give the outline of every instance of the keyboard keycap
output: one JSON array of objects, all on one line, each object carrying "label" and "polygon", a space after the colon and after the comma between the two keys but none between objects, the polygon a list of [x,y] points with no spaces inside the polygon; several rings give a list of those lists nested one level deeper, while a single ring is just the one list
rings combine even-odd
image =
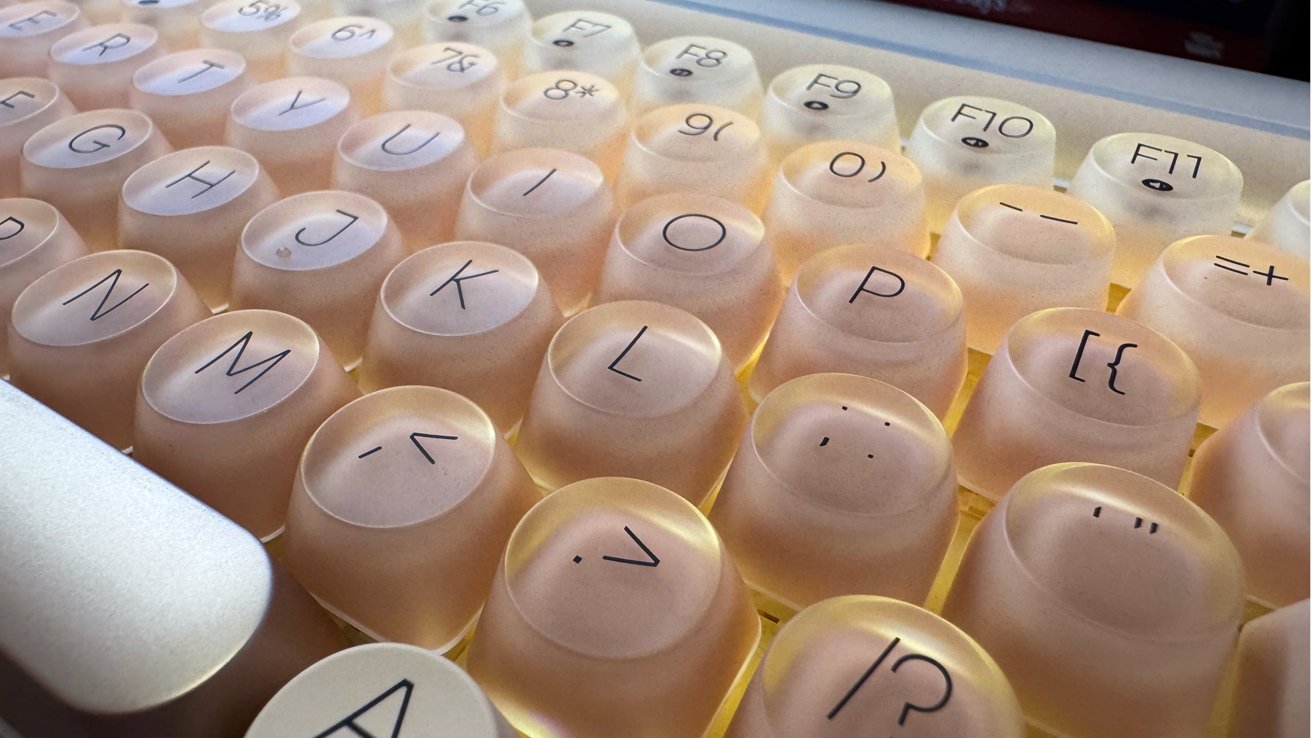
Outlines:
[{"label": "keyboard keycap", "polygon": [[521,148],[544,147],[576,152],[593,160],[612,181],[619,169],[627,141],[628,119],[621,93],[615,85],[600,77],[576,71],[549,71],[522,77],[510,85],[501,98],[494,129],[492,149],[498,152]]},{"label": "keyboard keycap", "polygon": [[444,114],[458,121],[464,128],[476,151],[482,154],[489,150],[498,101],[505,85],[505,73],[498,57],[482,47],[456,42],[446,42],[415,47],[394,56],[388,66],[383,89],[383,106],[389,110],[426,110]]},{"label": "keyboard keycap", "polygon": [[626,20],[615,15],[587,10],[575,10],[556,13],[537,20],[533,25],[522,55],[520,76],[554,70],[574,70],[604,78],[626,92],[641,55],[639,41],[632,25]]},{"label": "keyboard keycap", "polygon": [[1208,439],[1196,450],[1190,475],[1188,496],[1224,528],[1244,559],[1247,589],[1250,597],[1269,607],[1281,607],[1309,597],[1309,532],[1307,522],[1309,478],[1309,388],[1307,382],[1279,387]]},{"label": "keyboard keycap", "polygon": [[1111,223],[1092,206],[1047,188],[1024,185],[994,185],[971,192],[958,203],[939,241],[931,261],[951,275],[962,291],[966,304],[967,338],[971,348],[992,354],[1009,327],[1029,313],[1049,307],[1077,307],[1100,310],[1106,307],[1115,239]]},{"label": "keyboard keycap", "polygon": [[1127,318],[1093,310],[1056,307],[1031,314],[1011,327],[985,370],[957,426],[953,439],[960,484],[995,501],[1022,476],[1040,467],[1060,462],[1084,461],[1108,464],[1134,471],[1172,487],[1178,484],[1193,436],[1199,403],[1200,382],[1197,370],[1187,355],[1167,338]]},{"label": "keyboard keycap", "polygon": [[220,146],[208,146],[178,151],[155,160],[140,168],[124,181],[118,215],[118,245],[122,248],[153,252],[170,260],[212,310],[220,310],[229,304],[233,263],[243,229],[253,216],[279,199],[277,189],[254,157],[244,151]]},{"label": "keyboard keycap", "polygon": [[162,257],[145,252],[116,250],[87,255],[62,265],[31,283],[14,302],[9,329],[10,382],[116,448],[125,448],[132,444],[132,421],[138,381],[148,359],[163,342],[181,330],[209,316],[209,311],[177,269]]},{"label": "keyboard keycap", "polygon": [[199,40],[202,47],[227,49],[241,54],[246,61],[249,75],[258,82],[266,82],[285,75],[285,53],[290,37],[306,20],[303,4],[294,0],[224,0],[213,4],[202,14]]},{"label": "keyboard keycap", "polygon": [[133,447],[136,460],[266,541],[281,533],[298,461],[308,438],[330,414],[361,394],[336,359],[307,323],[288,315],[265,310],[240,310],[213,316],[173,336],[154,353],[142,374],[136,409]]},{"label": "keyboard keycap", "polygon": [[345,16],[361,16],[378,19],[389,24],[395,31],[397,43],[403,48],[414,46],[421,42],[425,0],[335,0],[334,4],[338,14]]},{"label": "keyboard keycap", "polygon": [[223,143],[225,127],[232,103],[254,83],[246,72],[246,62],[240,54],[222,49],[192,49],[167,55],[143,66],[134,74],[129,95],[131,106],[151,117],[174,146],[185,148]]},{"label": "keyboard keycap", "polygon": [[1095,142],[1071,182],[1067,193],[1098,208],[1115,226],[1117,242],[1112,278],[1115,283],[1133,288],[1165,248],[1181,238],[1202,234],[1228,235],[1235,220],[1244,182],[1239,169],[1222,154],[1196,143],[1164,135],[1145,133],[1120,133]]},{"label": "keyboard keycap", "polygon": [[995,661],[962,631],[926,610],[885,597],[849,596],[824,600],[793,617],[776,635],[746,692],[725,738],[784,738],[790,736],[853,738],[870,735],[877,728],[895,736],[901,731],[928,738],[1023,738],[1026,728],[1014,693]]},{"label": "keyboard keycap", "polygon": [[773,159],[782,160],[792,151],[814,142],[845,140],[868,144],[897,153],[901,146],[892,90],[882,78],[860,69],[832,64],[812,64],[792,68],[778,75],[771,81],[764,100],[759,123]]},{"label": "keyboard keycap", "polygon": [[453,42],[476,45],[490,52],[499,60],[508,78],[515,78],[521,49],[531,30],[532,18],[523,0],[434,0],[425,7],[424,38],[430,42]]},{"label": "keyboard keycap", "polygon": [[1268,392],[1280,386],[1309,379],[1309,266],[1306,260],[1260,242],[1221,236],[1202,236],[1181,240],[1166,249],[1116,311],[1166,336],[1188,353],[1200,372],[1203,388],[1199,422],[1220,428]]},{"label": "keyboard keycap", "polygon": [[380,89],[389,61],[398,48],[392,26],[382,20],[361,16],[346,16],[327,19],[303,26],[289,37],[286,59],[287,73],[294,76],[317,76],[337,81],[348,89],[356,106],[366,115],[376,112],[380,104]]},{"label": "keyboard keycap", "polygon": [[1250,621],[1241,631],[1239,645],[1238,677],[1235,708],[1229,734],[1230,738],[1246,738],[1250,736],[1264,736],[1270,738],[1299,738],[1309,733],[1309,709],[1307,697],[1309,689],[1309,605],[1307,599]]},{"label": "keyboard keycap", "polygon": [[1255,240],[1271,244],[1305,259],[1309,259],[1310,251],[1309,243],[1312,238],[1309,234],[1309,199],[1312,195],[1307,179],[1291,188],[1265,215],[1246,237]]},{"label": "keyboard keycap", "polygon": [[80,110],[88,111],[106,108],[122,108],[128,105],[132,77],[141,66],[164,55],[166,48],[156,29],[136,23],[115,23],[88,27],[65,36],[51,46],[46,76],[61,89]]},{"label": "keyboard keycap", "polygon": [[[771,392],[758,407],[709,516],[753,588],[796,610],[839,594],[877,594],[919,604],[925,600],[957,526],[956,481],[949,438],[937,418],[912,397],[890,385],[869,378],[845,374],[812,374],[789,381]],[[799,729],[785,735],[810,733]]]},{"label": "keyboard keycap", "polygon": [[120,8],[119,21],[149,26],[159,32],[161,41],[171,49],[183,49],[195,46],[197,41],[199,17],[211,0],[119,0]]},{"label": "keyboard keycap", "polygon": [[6,723],[26,736],[150,735],[207,738],[239,735],[265,702],[298,671],[346,645],[345,639],[292,578],[271,561],[258,543],[232,523],[7,384],[0,381],[0,457],[7,460],[0,482],[0,517],[6,522],[0,550],[6,573],[0,584],[1,713]]},{"label": "keyboard keycap", "polygon": [[0,79],[0,197],[16,197],[20,191],[19,175],[22,146],[31,135],[53,122],[78,112],[58,87],[43,78],[24,77],[22,78]]},{"label": "keyboard keycap", "polygon": [[124,109],[105,109],[81,113],[60,119],[33,134],[23,145],[20,173],[23,195],[48,202],[60,210],[93,251],[114,248],[118,203],[123,183],[139,167],[172,151],[171,146],[149,117],[137,111]]},{"label": "keyboard keycap", "polygon": [[45,75],[51,46],[64,36],[89,26],[85,16],[78,4],[61,0],[39,0],[34,2],[24,2],[0,8],[0,79],[16,77],[35,77]]},{"label": "keyboard keycap", "polygon": [[537,483],[550,490],[581,480],[603,476],[631,477],[656,483],[699,505],[706,499],[728,465],[748,419],[732,371],[713,332],[704,323],[682,310],[658,302],[609,302],[575,315],[557,332],[547,351],[516,443],[517,453]]},{"label": "keyboard keycap", "polygon": [[407,258],[395,267],[384,282],[374,312],[360,370],[360,385],[366,392],[397,385],[430,385],[450,389],[472,399],[490,416],[498,431],[507,434],[521,419],[547,346],[563,319],[544,281],[527,258],[508,248],[485,242],[453,242],[430,247]]},{"label": "keyboard keycap", "polygon": [[314,433],[304,451],[291,497],[283,548],[288,569],[332,612],[376,640],[405,642],[441,652],[454,647],[471,627],[486,597],[500,554],[514,527],[541,495],[483,410],[471,401],[444,388],[409,386],[376,391],[339,409]]},{"label": "keyboard keycap", "polygon": [[941,234],[956,203],[969,192],[991,184],[1014,183],[1048,188],[1052,185],[1056,147],[1056,132],[1051,123],[1039,112],[1009,101],[986,97],[960,96],[942,99],[928,106],[922,113],[908,141],[906,154],[923,172],[928,193],[930,230]]},{"label": "keyboard keycap", "polygon": [[910,394],[942,418],[966,378],[967,356],[961,292],[946,273],[919,257],[898,249],[862,244],[831,248],[804,263],[789,291],[748,384],[752,397],[760,401],[776,387],[796,377],[821,372],[841,372],[879,379]]},{"label": "keyboard keycap", "polygon": [[46,202],[25,198],[0,199],[0,326],[5,326],[7,330],[0,330],[0,376],[7,376],[9,372],[7,329],[13,304],[23,290],[34,280],[58,266],[86,254],[87,250],[80,236],[55,208]]},{"label": "keyboard keycap", "polygon": [[469,652],[469,671],[517,728],[538,737],[608,738],[621,735],[700,736],[757,644],[761,627],[734,564],[712,527],[689,503],[667,490],[637,479],[603,478],[585,480],[549,495],[529,512],[511,536]]},{"label": "keyboard keycap", "polygon": [[408,255],[399,233],[381,204],[361,194],[342,191],[319,191],[294,196],[274,203],[255,215],[242,232],[232,277],[232,309],[254,308],[276,310],[296,316],[310,324],[345,367],[354,368],[360,360],[371,315],[382,282],[392,268]]},{"label": "keyboard keycap", "polygon": [[654,43],[643,50],[642,61],[634,76],[630,105],[636,115],[667,106],[689,103],[731,109],[750,120],[756,117],[763,96],[761,80],[751,51],[731,41],[705,36],[681,36]]},{"label": "keyboard keycap", "polygon": [[776,274],[773,255],[761,221],[743,206],[715,197],[675,193],[656,196],[627,209],[619,221],[606,255],[598,288],[592,300],[594,304],[625,300],[648,300],[661,302],[686,310],[706,323],[715,333],[730,364],[739,369],[754,355],[768,332],[784,294]]},{"label": "keyboard keycap", "polygon": [[454,663],[425,649],[397,643],[380,643],[354,647],[316,663],[287,684],[260,713],[247,732],[245,738],[283,738],[294,735],[316,735],[332,738],[351,736],[397,736],[422,735],[470,738],[513,738],[517,736],[476,683]]}]

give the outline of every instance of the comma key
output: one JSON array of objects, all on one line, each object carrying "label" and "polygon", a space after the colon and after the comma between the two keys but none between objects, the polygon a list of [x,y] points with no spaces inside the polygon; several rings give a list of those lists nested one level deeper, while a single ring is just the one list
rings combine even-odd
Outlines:
[{"label": "comma key", "polygon": [[73,105],[58,87],[44,78],[32,77],[18,77],[9,79],[0,79],[0,197],[16,197],[20,191],[20,164],[23,145],[32,134],[52,123],[77,112]]},{"label": "comma key", "polygon": [[166,47],[157,30],[149,26],[132,23],[113,23],[85,28],[65,36],[50,47],[46,76],[63,90],[79,109],[88,111],[97,109],[126,107],[129,103],[132,77],[141,66],[164,55]]},{"label": "comma key", "polygon": [[[86,254],[87,250],[81,238],[55,207],[46,202],[25,198],[0,199],[0,325],[8,327],[13,304],[23,290],[33,281],[58,266]],[[7,330],[0,331],[0,375],[8,376],[9,368]]]},{"label": "comma key", "polygon": [[132,107],[150,116],[174,145],[179,149],[222,143],[227,119],[232,103],[253,84],[246,72],[246,63],[239,53],[218,49],[192,49],[167,55],[142,66],[133,76],[129,96]]}]

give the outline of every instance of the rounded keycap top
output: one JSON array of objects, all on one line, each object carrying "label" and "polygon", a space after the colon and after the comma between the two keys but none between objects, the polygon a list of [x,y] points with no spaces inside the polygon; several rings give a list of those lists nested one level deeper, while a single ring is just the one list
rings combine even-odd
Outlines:
[{"label": "rounded keycap top", "polygon": [[[53,206],[43,201],[25,198],[0,199],[0,326],[8,326],[13,302],[31,282],[57,266],[85,254],[87,250],[80,236]],[[7,330],[0,330],[0,375],[8,375]]]},{"label": "rounded keycap top", "polygon": [[1272,738],[1298,738],[1309,733],[1310,716],[1307,698],[1309,687],[1309,602],[1304,600],[1253,620],[1244,627],[1240,635],[1235,704],[1228,737],[1265,736]]},{"label": "rounded keycap top", "polygon": [[133,75],[130,96],[132,107],[152,117],[174,146],[181,148],[222,143],[230,106],[235,100],[253,84],[246,72],[246,62],[238,52],[221,49],[192,49],[167,55],[142,66]]},{"label": "rounded keycap top", "polygon": [[245,150],[258,158],[285,196],[329,187],[337,142],[359,117],[346,87],[337,82],[317,77],[290,77],[260,84],[246,91],[233,102],[225,134],[226,145]]},{"label": "rounded keycap top", "polygon": [[611,178],[617,173],[626,142],[628,119],[621,92],[615,85],[603,78],[583,72],[549,71],[522,77],[507,88],[501,99],[493,137],[493,149],[498,151],[534,147],[547,147],[576,152],[593,159]]},{"label": "rounded keycap top", "polygon": [[576,70],[604,78],[626,90],[640,56],[640,48],[637,36],[631,24],[619,16],[588,10],[556,13],[539,19],[533,24],[530,37],[524,47],[521,62],[521,76],[549,70]]},{"label": "rounded keycap top", "polygon": [[21,2],[0,8],[0,79],[6,78],[45,75],[50,47],[61,38],[88,25],[85,15],[78,4],[61,0],[39,0],[34,2]]},{"label": "rounded keycap top", "polygon": [[754,58],[747,48],[728,40],[704,36],[684,36],[668,39],[652,44],[643,51],[642,62],[635,74],[630,102],[635,114],[678,103],[702,103],[734,110],[749,118],[754,118],[761,102],[762,86]]},{"label": "rounded keycap top", "polygon": [[458,121],[466,130],[476,150],[486,152],[491,141],[492,127],[498,101],[505,83],[505,73],[497,55],[480,46],[457,42],[441,42],[412,48],[394,56],[388,65],[383,86],[383,107],[389,110],[427,110],[447,115]]},{"label": "rounded keycap top", "polygon": [[23,143],[34,133],[57,120],[75,113],[75,108],[59,88],[48,80],[36,77],[19,77],[0,80],[0,197],[14,197],[20,193],[20,162]]},{"label": "rounded keycap top", "polygon": [[267,81],[283,75],[284,53],[289,37],[303,22],[302,4],[296,0],[224,0],[213,4],[201,15],[200,42],[202,46],[227,49],[240,53],[247,61],[251,76],[260,81]]},{"label": "rounded keycap top", "polygon": [[761,112],[760,125],[773,157],[779,160],[807,143],[831,140],[848,140],[871,144],[895,152],[900,150],[900,142],[892,90],[882,78],[864,70],[833,64],[814,64],[795,67],[779,74],[770,83]]},{"label": "rounded keycap top", "polygon": [[1310,245],[1309,228],[1309,200],[1312,196],[1308,179],[1293,186],[1265,215],[1263,219],[1248,233],[1247,238],[1269,243],[1306,259],[1309,258]]},{"label": "rounded keycap top", "polygon": [[187,48],[195,45],[198,28],[197,20],[211,0],[119,0],[119,19],[125,22],[136,23],[152,27],[158,31],[162,40],[172,48]]},{"label": "rounded keycap top", "polygon": [[135,23],[113,23],[86,28],[67,35],[51,46],[49,51],[50,61],[45,74],[64,91],[79,109],[87,110],[128,106],[132,76],[137,68],[165,54],[165,46],[157,30],[149,26]]},{"label": "rounded keycap top", "polygon": [[512,75],[517,66],[520,50],[530,31],[532,18],[523,0],[434,0],[426,5],[424,12],[424,38],[431,42],[458,42],[478,45],[495,55],[507,69],[507,74]]}]

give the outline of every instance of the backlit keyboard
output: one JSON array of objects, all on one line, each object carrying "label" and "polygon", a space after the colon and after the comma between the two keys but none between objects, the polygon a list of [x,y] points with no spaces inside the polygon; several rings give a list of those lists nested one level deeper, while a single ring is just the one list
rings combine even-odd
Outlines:
[{"label": "backlit keyboard", "polygon": [[0,735],[303,738],[1291,738],[1309,733],[1309,145],[1306,84],[859,0],[755,4],[745,0],[0,0],[0,473]]}]

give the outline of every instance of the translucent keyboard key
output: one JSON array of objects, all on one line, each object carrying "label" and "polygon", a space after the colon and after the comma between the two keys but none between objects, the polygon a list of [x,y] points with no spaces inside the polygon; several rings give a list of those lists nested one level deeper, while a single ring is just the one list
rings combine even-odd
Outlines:
[{"label": "translucent keyboard key", "polygon": [[[464,396],[436,387],[405,386],[376,391],[343,407],[327,419],[306,445],[292,493],[283,545],[288,568],[326,608],[373,639],[408,643],[443,652],[455,646],[472,626],[490,586],[501,551],[518,521],[541,496],[486,413]],[[411,552],[398,558],[398,549]]]},{"label": "translucent keyboard key", "polygon": [[743,206],[712,196],[668,193],[645,200],[626,210],[617,225],[606,256],[598,288],[591,301],[595,304],[624,300],[648,300],[662,302],[686,310],[705,322],[715,333],[731,366],[742,367],[757,351],[769,330],[783,297],[770,244],[761,221]]},{"label": "translucent keyboard key", "polygon": [[194,325],[166,341],[151,358],[142,374],[135,415],[134,458],[262,539],[269,540],[282,531],[299,458],[310,436],[329,415],[361,394],[331,352],[308,324],[289,315],[264,310],[241,310],[217,315]]},{"label": "translucent keyboard key", "polygon": [[291,36],[305,21],[302,4],[296,0],[225,0],[211,5],[201,17],[200,44],[205,47],[226,49],[239,53],[246,59],[250,77],[262,83],[285,75],[284,54]]},{"label": "translucent keyboard key", "polygon": [[434,0],[425,6],[424,39],[430,42],[439,42],[459,48],[460,43],[480,46],[499,59],[508,77],[515,77],[521,49],[530,34],[533,19],[523,0]]},{"label": "translucent keyboard key", "polygon": [[209,146],[175,152],[155,160],[137,170],[124,182],[118,216],[118,245],[122,248],[148,251],[165,257],[177,268],[212,310],[224,309],[229,301],[233,262],[243,229],[253,216],[279,199],[276,187],[251,154],[227,147]]},{"label": "translucent keyboard key", "polygon": [[991,355],[1011,324],[1032,312],[1048,307],[1078,307],[1101,310],[1106,306],[1115,238],[1111,223],[1092,206],[1047,188],[1024,185],[994,185],[971,192],[959,202],[939,240],[932,261],[955,279],[966,301],[967,338],[970,347]]},{"label": "translucent keyboard key", "polygon": [[360,370],[360,386],[366,391],[401,385],[429,385],[452,389],[478,403],[502,434],[513,429],[522,416],[548,344],[563,321],[547,287],[528,258],[508,248],[484,242],[454,242],[434,246],[412,255],[395,267],[384,282],[374,312]]},{"label": "translucent keyboard key", "polygon": [[789,620],[773,639],[735,714],[725,738],[784,738],[794,736],[857,738],[872,734],[876,728],[894,736],[901,732],[926,738],[1022,738],[1026,731],[1016,696],[997,664],[982,648],[951,623],[911,604],[881,597],[846,595],[816,604]]},{"label": "translucent keyboard key", "polygon": [[891,384],[915,397],[942,418],[965,379],[967,361],[962,296],[952,279],[941,270],[917,256],[889,247],[855,244],[828,250],[810,259],[802,267],[787,294],[781,310],[749,381],[751,395],[759,402],[776,387],[796,377],[821,372],[839,372],[866,376]]},{"label": "translucent keyboard key", "polygon": [[1180,348],[1161,335],[1129,319],[1095,310],[1055,307],[1034,313],[1013,324],[986,368],[956,428],[953,439],[960,484],[996,501],[1020,478],[1034,469],[1059,462],[1085,461],[1109,464],[1140,473],[1172,487],[1178,484],[1194,432],[1200,396],[1200,379],[1194,364]]},{"label": "translucent keyboard key", "polygon": [[0,376],[7,376],[9,372],[7,329],[13,304],[23,290],[33,281],[57,266],[86,254],[87,250],[80,236],[55,208],[46,202],[25,198],[0,199],[0,325],[7,328],[0,331]]},{"label": "translucent keyboard key", "polygon": [[924,173],[929,202],[930,229],[940,234],[955,204],[967,193],[989,184],[1010,183],[1050,187],[1053,179],[1057,132],[1045,116],[1034,110],[1009,101],[985,97],[962,96],[942,99],[928,106],[922,113],[908,141],[906,154]]},{"label": "translucent keyboard key", "polygon": [[812,374],[792,380],[772,391],[757,408],[714,505],[710,519],[734,555],[751,587],[796,610],[829,597],[848,594],[878,594],[917,604],[925,600],[957,526],[956,481],[949,438],[937,418],[911,396],[883,382],[851,374]]},{"label": "translucent keyboard key", "polygon": [[750,119],[756,117],[763,96],[761,80],[752,53],[746,48],[728,40],[704,36],[683,36],[664,40],[649,46],[643,51],[641,64],[635,73],[630,103],[635,114],[641,114],[657,108],[684,103],[697,103],[731,109]]},{"label": "translucent keyboard key", "polygon": [[1221,236],[1201,236],[1181,240],[1166,249],[1116,311],[1157,331],[1184,349],[1197,366],[1203,382],[1203,396],[1198,420],[1215,428],[1222,426],[1268,392],[1281,385],[1309,380],[1309,266],[1306,260],[1260,242]]},{"label": "translucent keyboard key", "polygon": [[1098,208],[1115,225],[1117,241],[1112,281],[1130,287],[1137,285],[1143,274],[1167,246],[1184,237],[1202,234],[1228,235],[1235,220],[1243,186],[1243,175],[1229,159],[1210,148],[1185,140],[1153,133],[1121,133],[1101,139],[1093,145],[1071,182],[1068,193]]},{"label": "translucent keyboard key", "polygon": [[794,67],[776,76],[771,82],[765,96],[759,123],[773,159],[781,160],[791,152],[809,143],[824,141],[851,140],[875,146],[897,153],[901,147],[892,90],[883,79],[867,71],[834,64],[815,64]]},{"label": "translucent keyboard key", "polygon": [[335,0],[334,4],[337,14],[345,16],[360,16],[376,18],[390,25],[394,30],[398,44],[404,49],[421,43],[425,0]]},{"label": "translucent keyboard key", "polygon": [[161,40],[171,49],[183,49],[195,46],[197,41],[199,17],[213,0],[119,0],[120,6],[119,20],[153,27],[159,32]]},{"label": "translucent keyboard key", "polygon": [[576,315],[559,330],[547,350],[517,442],[517,452],[536,481],[549,490],[597,476],[623,476],[647,480],[665,487],[696,504],[702,503],[725,471],[748,419],[730,367],[713,332],[704,323],[680,309],[659,303],[634,301],[603,304]]},{"label": "translucent keyboard key", "polygon": [[1244,577],[1237,553],[1219,526],[1202,511],[1168,487],[1123,469],[1095,464],[1068,463],[1049,466],[1027,475],[985,516],[971,538],[943,610],[943,617],[962,628],[996,659],[1014,687],[1028,719],[1050,734],[1110,738],[1138,735],[1159,738],[1193,738],[1204,734],[1240,618]]},{"label": "translucent keyboard key", "polygon": [[1233,717],[1228,735],[1232,738],[1259,736],[1270,738],[1300,738],[1308,734],[1310,720],[1307,696],[1309,689],[1309,602],[1304,600],[1251,621],[1241,631],[1239,643],[1238,677]]},{"label": "translucent keyboard key", "polygon": [[550,149],[521,149],[489,158],[472,174],[459,211],[456,226],[456,239],[489,241],[513,248],[533,261],[557,303],[567,315],[581,310],[597,281],[607,245],[615,223],[616,214],[610,190],[598,165],[578,154]]},{"label": "translucent keyboard key", "polygon": [[704,104],[687,104],[664,107],[645,114],[634,123],[617,184],[620,202],[626,207],[655,195],[676,192],[691,192],[709,194],[740,202],[755,211],[760,211],[767,195],[767,158],[758,127],[751,119],[733,110]]},{"label": "translucent keyboard key", "polygon": [[333,188],[367,193],[385,207],[396,223],[409,249],[413,251],[451,240],[458,207],[469,177],[477,165],[477,159],[460,124],[447,116],[425,111],[398,111],[379,114],[359,121],[346,132],[338,143],[333,172]]},{"label": "translucent keyboard key", "polygon": [[293,33],[289,40],[286,59],[287,73],[294,76],[317,76],[337,81],[348,89],[355,104],[366,115],[377,111],[381,102],[380,91],[389,61],[397,49],[392,26],[382,20],[361,16],[347,16],[327,19],[306,25]]},{"label": "translucent keyboard key", "polygon": [[65,36],[51,46],[46,76],[61,89],[79,109],[87,111],[105,108],[119,108],[128,106],[132,77],[141,66],[164,55],[166,49],[156,29],[144,25],[128,23],[115,23],[89,27]]},{"label": "translucent keyboard key", "polygon": [[553,14],[536,20],[523,50],[520,73],[524,75],[553,70],[572,70],[588,73],[608,80],[622,90],[627,90],[641,52],[636,32],[628,21],[618,16],[589,10],[573,10]]},{"label": "translucent keyboard key", "polygon": [[232,103],[254,83],[246,72],[246,62],[239,53],[220,49],[191,49],[164,56],[143,66],[134,74],[130,91],[130,106],[150,116],[173,145],[179,149],[223,143],[226,123]]},{"label": "translucent keyboard key", "polygon": [[1224,528],[1244,559],[1248,596],[1269,607],[1281,607],[1309,597],[1309,533],[1307,524],[1309,477],[1309,386],[1307,382],[1279,387],[1208,439],[1196,451],[1190,473],[1188,496]]},{"label": "translucent keyboard key", "polygon": [[926,220],[925,182],[916,166],[897,152],[853,141],[828,141],[807,145],[789,155],[781,165],[764,217],[774,239],[783,283],[790,282],[802,263],[822,250],[845,244],[868,243],[902,249],[923,258],[929,254],[930,243]]},{"label": "translucent keyboard key", "polygon": [[706,731],[714,713],[751,656],[760,635],[759,621],[732,560],[710,524],[689,503],[667,490],[637,479],[603,478],[578,482],[547,497],[530,511],[511,536],[469,652],[469,671],[517,728],[539,738],[608,738],[621,735],[700,736]]},{"label": "translucent keyboard key", "polygon": [[82,113],[63,118],[39,130],[24,143],[20,165],[20,176],[23,195],[49,202],[61,211],[93,251],[114,248],[118,202],[123,183],[137,168],[171,151],[171,147],[149,117],[137,111],[122,109],[105,109]]},{"label": "translucent keyboard key", "polygon": [[593,160],[611,180],[617,175],[627,142],[628,118],[621,93],[611,82],[590,74],[571,71],[551,71],[522,77],[507,88],[501,98],[493,135],[492,150],[499,152],[521,148],[546,147],[579,153]]},{"label": "translucent keyboard key", "polygon": [[1293,186],[1266,214],[1263,218],[1245,237],[1271,244],[1306,259],[1310,255],[1309,207],[1310,189],[1308,179]]},{"label": "translucent keyboard key", "polygon": [[359,118],[348,89],[336,82],[318,77],[293,77],[259,84],[237,98],[231,108],[225,134],[225,144],[249,152],[259,160],[284,195],[329,188],[337,143],[342,136]]},{"label": "translucent keyboard key", "polygon": [[0,693],[6,733],[33,736],[131,735],[219,737],[240,735],[265,702],[298,671],[346,645],[345,639],[307,594],[246,532],[22,393],[0,381],[0,456],[7,471],[0,478],[0,517],[6,522],[0,549],[7,570],[0,588],[0,649],[5,655],[5,687]]},{"label": "translucent keyboard key", "polygon": [[446,42],[415,47],[394,56],[388,66],[383,88],[383,107],[389,110],[426,110],[449,115],[463,126],[470,141],[479,153],[486,153],[489,148],[498,101],[505,85],[505,74],[497,57],[482,47],[456,42]]},{"label": "translucent keyboard key", "polygon": [[287,684],[263,709],[247,731],[246,738],[282,738],[293,735],[349,736],[374,735],[411,735],[406,730],[433,736],[459,736],[463,738],[516,738],[516,734],[492,704],[476,682],[451,661],[425,649],[399,643],[380,643],[354,647],[316,663]]},{"label": "translucent keyboard key", "polygon": [[24,2],[0,8],[0,79],[16,77],[36,77],[45,75],[51,47],[56,41],[73,32],[86,28],[88,23],[80,5],[63,0],[38,0],[33,2]]},{"label": "translucent keyboard key", "polygon": [[0,197],[14,197],[20,193],[19,172],[22,146],[33,133],[58,120],[75,113],[76,109],[58,87],[44,78],[24,77],[22,78],[0,79]]},{"label": "translucent keyboard key", "polygon": [[232,274],[232,309],[261,308],[285,312],[307,321],[345,367],[352,368],[359,363],[374,304],[385,276],[408,253],[396,228],[381,204],[361,194],[343,191],[318,191],[285,198],[257,213],[243,230]]}]

